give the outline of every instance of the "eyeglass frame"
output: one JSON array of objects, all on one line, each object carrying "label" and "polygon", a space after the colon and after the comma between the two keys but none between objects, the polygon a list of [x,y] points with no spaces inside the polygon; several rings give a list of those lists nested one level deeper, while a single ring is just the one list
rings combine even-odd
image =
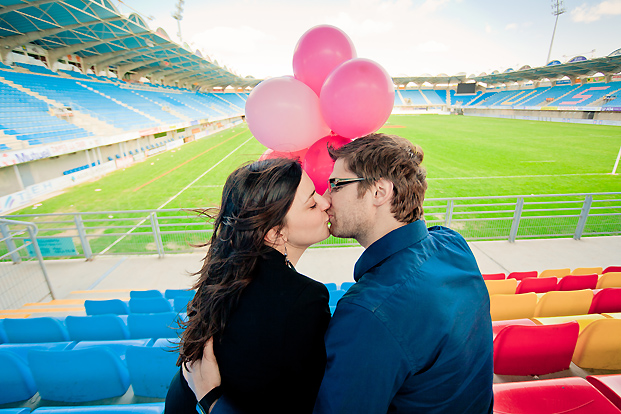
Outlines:
[{"label": "eyeglass frame", "polygon": [[348,184],[349,184],[362,181],[367,180],[367,178],[357,177],[353,178],[329,178],[328,181],[328,189],[331,193],[335,188],[339,188]]}]

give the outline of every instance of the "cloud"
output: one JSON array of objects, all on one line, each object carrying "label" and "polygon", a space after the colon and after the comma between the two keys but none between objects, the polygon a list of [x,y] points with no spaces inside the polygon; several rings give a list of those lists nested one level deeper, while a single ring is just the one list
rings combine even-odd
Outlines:
[{"label": "cloud", "polygon": [[575,8],[571,11],[572,21],[577,22],[590,23],[598,20],[605,16],[616,15],[621,15],[621,0],[605,0],[594,6],[590,6],[585,3]]},{"label": "cloud", "polygon": [[511,23],[506,25],[505,30],[516,30],[518,28],[518,24],[516,23]]}]

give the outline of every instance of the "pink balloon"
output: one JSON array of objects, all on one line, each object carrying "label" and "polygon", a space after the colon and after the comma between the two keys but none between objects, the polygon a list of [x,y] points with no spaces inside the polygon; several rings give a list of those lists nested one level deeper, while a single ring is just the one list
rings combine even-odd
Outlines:
[{"label": "pink balloon", "polygon": [[313,182],[317,193],[324,194],[328,187],[328,179],[333,169],[334,163],[328,153],[327,146],[338,148],[352,141],[353,140],[336,135],[331,135],[320,139],[309,148],[302,164],[303,168],[309,176]]},{"label": "pink balloon", "polygon": [[308,148],[293,152],[282,152],[273,150],[268,148],[264,153],[260,156],[259,161],[269,159],[281,158],[285,158],[297,160],[301,163],[304,158]]},{"label": "pink balloon", "polygon": [[293,61],[293,71],[296,79],[301,81],[307,85],[319,96],[323,84],[328,75],[343,62],[356,57],[356,52],[353,44],[350,38],[342,31],[334,26],[326,25],[320,25],[312,28],[302,35],[297,44],[294,52]]},{"label": "pink balloon", "polygon": [[291,77],[279,77],[266,80],[257,85],[248,97],[245,108],[246,118],[249,128],[257,140],[267,147],[277,151],[290,152],[297,151],[308,147],[323,136],[327,135],[330,131],[321,115],[318,97],[310,88],[303,83]]},{"label": "pink balloon", "polygon": [[393,107],[395,94],[392,79],[384,69],[377,63],[368,59],[356,58],[343,63],[329,75],[322,88],[320,96],[321,111],[325,121],[333,132],[346,138],[357,138],[374,132],[381,128],[390,115]]}]

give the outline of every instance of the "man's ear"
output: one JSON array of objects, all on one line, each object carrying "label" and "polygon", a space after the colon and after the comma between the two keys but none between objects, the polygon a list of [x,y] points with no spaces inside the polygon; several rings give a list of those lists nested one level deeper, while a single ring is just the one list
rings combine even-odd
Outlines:
[{"label": "man's ear", "polygon": [[391,204],[394,193],[394,185],[391,181],[384,178],[381,178],[375,182],[373,190],[373,201],[374,205],[379,206],[383,205],[387,203]]}]

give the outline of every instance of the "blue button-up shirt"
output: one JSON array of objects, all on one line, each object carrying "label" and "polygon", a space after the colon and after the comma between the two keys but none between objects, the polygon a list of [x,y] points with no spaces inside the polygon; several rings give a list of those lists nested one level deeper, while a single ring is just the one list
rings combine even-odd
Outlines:
[{"label": "blue button-up shirt", "polygon": [[424,222],[419,220],[390,232],[367,248],[356,263],[354,271],[355,284],[339,302],[326,334],[327,366],[315,407],[315,413],[491,413],[493,404],[492,332],[488,293],[474,257],[465,240],[456,232],[440,226],[427,229]]}]

